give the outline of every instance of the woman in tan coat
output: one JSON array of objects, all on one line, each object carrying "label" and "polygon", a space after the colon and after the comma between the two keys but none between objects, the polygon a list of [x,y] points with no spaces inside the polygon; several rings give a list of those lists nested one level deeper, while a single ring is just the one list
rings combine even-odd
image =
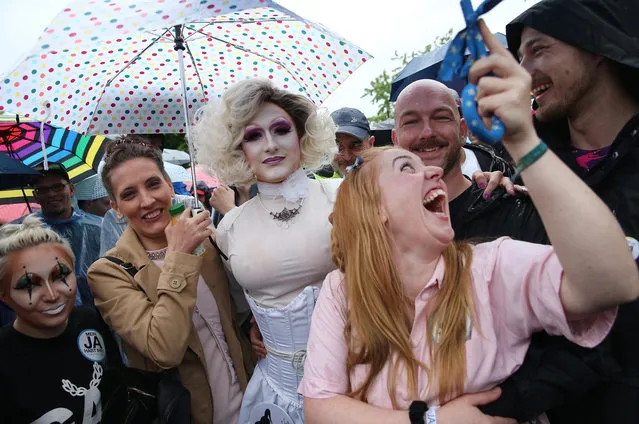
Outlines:
[{"label": "woman in tan coat", "polygon": [[[102,179],[111,199],[111,204],[118,215],[128,218],[128,226],[116,245],[107,255],[121,260],[126,266],[105,258],[96,261],[89,271],[89,282],[98,308],[106,322],[121,337],[123,352],[130,367],[151,372],[177,368],[184,384],[191,394],[191,417],[194,424],[224,424],[237,422],[242,395],[253,367],[250,347],[235,323],[227,279],[220,258],[207,240],[212,233],[208,211],[192,217],[188,208],[173,225],[169,213],[173,191],[170,180],[164,169],[160,152],[152,147],[122,138],[110,148],[102,173]],[[202,257],[191,253],[204,241],[207,251]],[[132,276],[126,269],[129,264],[138,271]]]}]

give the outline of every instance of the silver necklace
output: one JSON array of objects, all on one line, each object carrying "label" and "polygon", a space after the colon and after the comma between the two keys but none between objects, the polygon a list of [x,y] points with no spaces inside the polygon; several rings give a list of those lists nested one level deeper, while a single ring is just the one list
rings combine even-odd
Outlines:
[{"label": "silver necklace", "polygon": [[168,249],[168,247],[166,247],[161,249],[152,251],[147,251],[147,255],[150,260],[164,260],[166,256]]},{"label": "silver necklace", "polygon": [[273,212],[268,209],[263,203],[261,198],[261,194],[258,194],[258,199],[262,207],[265,211],[269,213],[272,218],[279,223],[287,223],[299,214],[304,202],[304,198],[302,198],[298,206],[290,209],[285,207],[279,212]]}]

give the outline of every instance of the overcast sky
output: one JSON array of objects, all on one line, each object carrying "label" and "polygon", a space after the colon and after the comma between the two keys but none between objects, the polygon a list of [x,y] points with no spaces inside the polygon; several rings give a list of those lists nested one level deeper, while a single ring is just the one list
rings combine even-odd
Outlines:
[{"label": "overcast sky", "polygon": [[[377,110],[367,99],[361,98],[370,82],[385,69],[389,71],[398,65],[391,60],[395,51],[403,53],[421,49],[439,35],[443,35],[451,27],[456,32],[464,26],[458,0],[394,0],[389,2],[364,0],[282,0],[278,2],[303,17],[320,23],[372,54],[374,58],[361,67],[324,102],[324,106],[331,110],[346,106],[358,108],[371,117]],[[0,34],[3,41],[3,57],[0,63],[0,76],[10,72],[18,61],[30,50],[43,30],[59,11],[72,2],[67,0],[0,0],[3,16]],[[508,22],[539,0],[505,0],[486,16],[486,21],[493,32],[504,32]],[[478,4],[480,0],[474,0],[474,5]]]}]

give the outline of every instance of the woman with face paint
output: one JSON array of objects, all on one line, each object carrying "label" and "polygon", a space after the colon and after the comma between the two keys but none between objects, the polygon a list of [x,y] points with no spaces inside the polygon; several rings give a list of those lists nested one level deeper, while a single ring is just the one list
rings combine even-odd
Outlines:
[{"label": "woman with face paint", "polygon": [[[252,368],[252,353],[247,339],[243,338],[236,325],[226,276],[219,256],[208,240],[212,233],[210,215],[206,211],[192,217],[188,208],[173,224],[169,211],[174,193],[159,151],[144,144],[132,143],[130,138],[123,137],[108,149],[102,174],[103,183],[110,197],[112,206],[119,216],[127,218],[128,226],[113,249],[91,267],[88,274],[89,283],[99,309],[106,322],[119,335],[127,364],[130,368],[153,372],[176,368],[183,384],[190,393],[191,421],[195,424],[236,424],[243,392]],[[204,242],[207,249],[203,256],[194,255],[193,250]]]},{"label": "woman with face paint", "polygon": [[246,391],[240,416],[240,423],[267,421],[289,423],[303,423],[303,401],[296,391],[302,375],[311,314],[324,276],[334,268],[330,256],[330,225],[328,217],[332,209],[338,180],[310,180],[305,173],[329,163],[335,152],[335,127],[329,115],[318,114],[314,105],[305,97],[277,88],[266,80],[247,80],[238,83],[225,92],[220,104],[212,103],[203,108],[194,131],[199,163],[208,165],[225,184],[247,185],[257,182],[258,195],[227,213],[217,226],[217,243],[229,259],[228,264],[235,278],[244,290],[264,341],[252,338],[256,352],[262,356]]},{"label": "woman with face paint", "polygon": [[0,423],[44,423],[63,422],[92,423],[121,422],[122,416],[106,418],[101,407],[110,399],[111,392],[105,386],[107,367],[120,365],[119,352],[109,330],[95,310],[81,307],[73,308],[77,286],[74,271],[74,255],[68,242],[53,231],[43,226],[36,216],[25,217],[23,224],[8,224],[0,228],[0,299],[16,312],[15,322],[0,329]]}]

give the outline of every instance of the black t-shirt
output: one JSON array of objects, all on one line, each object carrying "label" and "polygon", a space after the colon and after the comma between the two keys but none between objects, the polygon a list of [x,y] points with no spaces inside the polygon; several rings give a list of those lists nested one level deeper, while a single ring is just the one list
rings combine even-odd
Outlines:
[{"label": "black t-shirt", "polygon": [[68,326],[60,336],[50,339],[36,339],[17,332],[11,324],[0,329],[0,424],[15,424],[29,423],[46,424],[70,424],[105,423],[102,419],[102,407],[108,399],[110,390],[104,389],[110,370],[120,364],[119,351],[108,328],[96,311],[88,308],[76,307],[70,314]]}]

